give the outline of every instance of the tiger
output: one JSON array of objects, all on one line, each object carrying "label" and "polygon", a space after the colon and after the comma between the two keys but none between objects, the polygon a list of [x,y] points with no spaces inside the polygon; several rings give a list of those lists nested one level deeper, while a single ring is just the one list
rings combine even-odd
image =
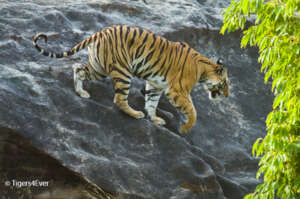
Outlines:
[{"label": "tiger", "polygon": [[184,121],[179,130],[180,133],[184,134],[188,132],[196,122],[197,114],[190,93],[196,83],[203,83],[208,89],[210,99],[218,99],[229,96],[229,91],[227,69],[220,60],[215,63],[192,48],[187,43],[170,41],[165,38],[145,29],[138,27],[123,25],[113,25],[93,34],[89,37],[78,43],[68,50],[60,53],[49,52],[41,48],[36,42],[41,38],[47,44],[47,36],[42,33],[36,34],[33,39],[33,46],[43,55],[52,58],[63,58],[73,55],[88,46],[88,63],[85,65],[80,65],[73,68],[74,82],[75,93],[84,98],[89,98],[90,94],[83,88],[83,80],[102,80],[110,75],[113,82],[114,88],[114,103],[123,111],[127,114],[137,119],[144,118],[145,114],[132,108],[128,103],[128,96],[132,78],[135,77],[145,80],[145,108],[148,118],[158,125],[165,125],[166,123],[164,119],[156,115],[156,111],[160,97],[164,93],[169,102],[181,112],[185,117]]}]

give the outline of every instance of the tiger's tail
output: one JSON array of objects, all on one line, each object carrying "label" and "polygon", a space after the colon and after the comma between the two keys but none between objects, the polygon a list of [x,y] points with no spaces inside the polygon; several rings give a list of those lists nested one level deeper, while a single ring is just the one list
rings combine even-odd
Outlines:
[{"label": "tiger's tail", "polygon": [[43,39],[46,44],[47,42],[48,37],[44,34],[42,33],[38,33],[33,39],[33,44],[35,47],[42,55],[47,56],[53,58],[61,58],[71,56],[81,50],[85,48],[91,43],[95,42],[97,37],[96,34],[93,35],[84,40],[77,44],[73,47],[67,51],[66,51],[59,53],[49,52],[41,48],[37,43],[40,37],[41,38]]}]

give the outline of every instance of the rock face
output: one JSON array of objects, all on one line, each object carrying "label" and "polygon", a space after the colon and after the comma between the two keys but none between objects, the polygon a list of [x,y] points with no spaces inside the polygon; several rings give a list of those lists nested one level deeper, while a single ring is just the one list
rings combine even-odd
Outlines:
[{"label": "rock face", "polygon": [[117,198],[110,193],[106,192],[77,173],[61,165],[59,161],[55,159],[34,147],[22,136],[10,129],[4,127],[0,127],[0,177],[1,181],[0,186],[0,194],[2,198],[52,199],[55,198],[69,198],[78,199],[82,198],[91,199],[110,199]]},{"label": "rock face", "polygon": [[[229,4],[228,0],[212,1],[208,0],[126,1],[116,1],[96,0],[88,2],[77,0],[53,1],[29,0],[20,2],[3,0],[0,4],[0,125],[9,127],[28,139],[32,145],[56,158],[66,167],[81,174],[91,181],[109,192],[117,193],[123,198],[205,199],[209,198],[220,199],[240,199],[254,188],[258,182],[255,178],[258,160],[251,157],[251,147],[254,141],[265,134],[265,117],[271,109],[272,97],[269,87],[265,85],[257,63],[257,51],[253,49],[240,49],[240,32],[221,37],[219,30],[222,24],[220,11]],[[147,119],[136,120],[124,114],[113,103],[112,83],[110,79],[99,82],[86,82],[85,87],[91,95],[91,99],[83,99],[76,95],[73,88],[72,65],[77,64],[85,64],[87,60],[87,52],[82,52],[72,57],[58,60],[39,55],[32,45],[32,38],[38,31],[50,35],[47,48],[56,51],[66,50],[93,33],[103,28],[115,24],[137,25],[175,41],[184,41],[204,55],[215,61],[221,56],[229,69],[231,96],[221,102],[211,102],[201,85],[196,85],[191,95],[198,113],[197,123],[186,136],[179,135],[178,131],[181,121],[181,116],[171,104],[163,96],[160,102],[158,113],[168,124],[164,127],[157,126]],[[129,103],[137,109],[143,110],[144,100],[141,90],[144,85],[143,81],[135,79],[130,90]]]}]

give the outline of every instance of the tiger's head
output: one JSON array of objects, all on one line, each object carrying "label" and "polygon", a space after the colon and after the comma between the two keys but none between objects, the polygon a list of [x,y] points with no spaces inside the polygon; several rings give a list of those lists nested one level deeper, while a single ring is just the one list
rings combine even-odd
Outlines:
[{"label": "tiger's head", "polygon": [[199,82],[204,83],[205,86],[209,92],[209,98],[213,100],[217,99],[220,97],[228,97],[229,95],[229,91],[228,78],[227,69],[223,64],[221,59],[217,59],[219,60],[214,64],[207,65],[206,69],[203,73],[202,77],[200,78]]}]

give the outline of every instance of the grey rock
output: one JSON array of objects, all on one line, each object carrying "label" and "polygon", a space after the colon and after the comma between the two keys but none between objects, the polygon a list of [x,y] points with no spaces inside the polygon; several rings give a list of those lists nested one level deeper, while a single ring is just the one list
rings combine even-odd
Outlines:
[{"label": "grey rock", "polygon": [[30,142],[19,133],[4,127],[0,127],[0,177],[1,181],[0,186],[0,194],[1,198],[16,198],[39,199],[68,198],[79,199],[83,198],[90,199],[115,199],[118,197],[102,189],[78,173],[71,170],[65,167],[57,160],[40,150],[30,144]]},{"label": "grey rock", "polygon": [[[1,0],[0,5],[0,124],[18,132],[40,150],[61,161],[64,166],[79,173],[100,187],[119,194],[125,198],[158,198],[181,199],[190,198],[240,199],[260,182],[255,179],[258,160],[251,156],[251,146],[256,139],[265,135],[265,118],[271,107],[273,97],[269,85],[264,85],[257,60],[257,50],[252,48],[240,49],[241,32],[223,36],[218,33],[222,24],[221,10],[230,4],[228,0],[211,1],[207,0],[128,1],[117,1],[95,0],[87,2],[82,0],[48,1],[35,0],[15,1]],[[229,69],[229,74],[231,94],[229,98],[219,102],[211,102],[201,85],[196,85],[191,94],[198,114],[197,123],[187,135],[183,136],[177,133],[182,120],[180,115],[163,96],[159,104],[158,114],[166,120],[167,124],[163,127],[157,126],[147,119],[136,120],[124,114],[113,103],[113,95],[112,82],[108,79],[101,82],[86,82],[85,87],[91,95],[91,99],[83,99],[76,95],[73,86],[72,65],[77,64],[85,64],[87,60],[87,51],[83,51],[73,57],[57,60],[39,55],[32,45],[32,37],[40,31],[50,35],[46,48],[55,51],[65,50],[98,30],[114,24],[138,25],[174,41],[186,42],[202,54],[215,61],[221,56]],[[143,110],[144,98],[141,92],[144,85],[143,81],[135,79],[130,90],[129,103],[137,109]]]}]

